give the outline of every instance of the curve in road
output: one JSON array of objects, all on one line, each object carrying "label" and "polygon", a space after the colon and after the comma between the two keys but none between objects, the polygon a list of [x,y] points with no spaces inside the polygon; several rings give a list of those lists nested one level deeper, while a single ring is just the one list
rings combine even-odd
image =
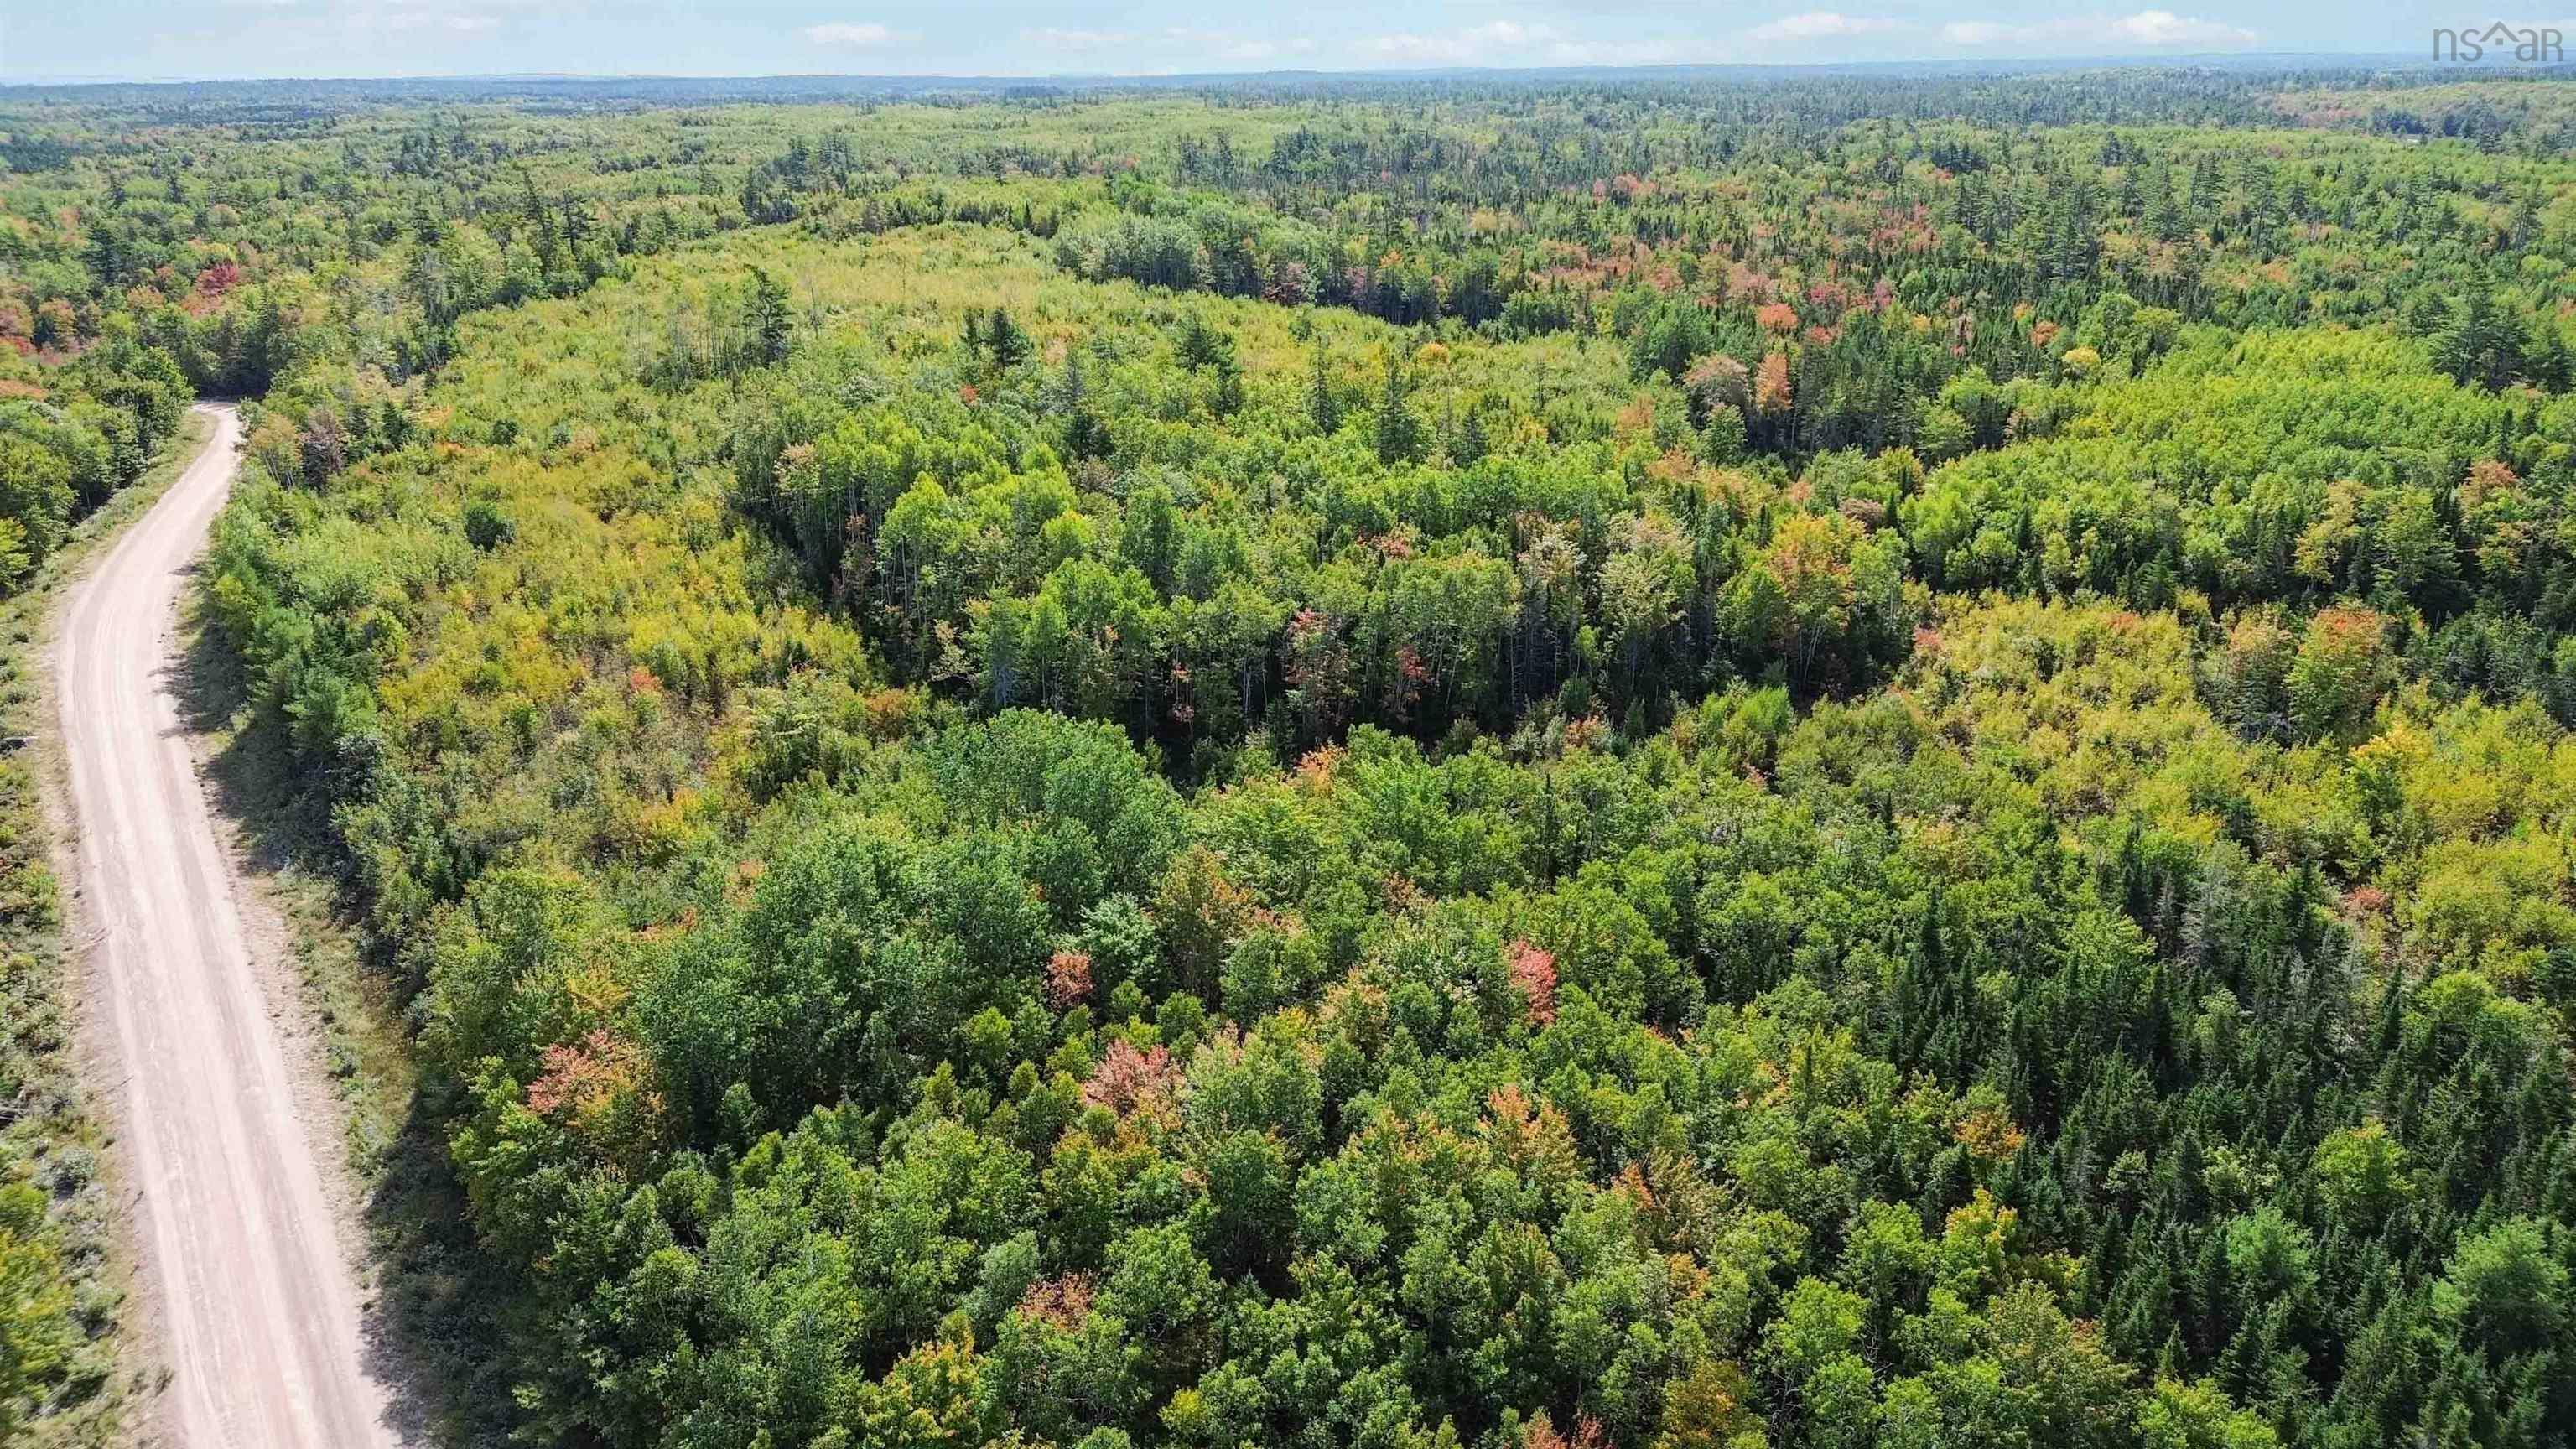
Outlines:
[{"label": "curve in road", "polygon": [[140,1198],[138,1231],[171,1377],[165,1413],[176,1440],[187,1449],[358,1449],[398,1442],[388,1423],[389,1392],[366,1368],[360,1301],[298,1108],[284,1048],[255,970],[243,922],[246,894],[212,822],[170,679],[179,595],[234,477],[240,425],[231,406],[199,405],[214,423],[208,446],[72,593],[56,646],[58,703],[77,829],[80,886],[95,937],[91,967],[119,1083],[121,1139]]}]

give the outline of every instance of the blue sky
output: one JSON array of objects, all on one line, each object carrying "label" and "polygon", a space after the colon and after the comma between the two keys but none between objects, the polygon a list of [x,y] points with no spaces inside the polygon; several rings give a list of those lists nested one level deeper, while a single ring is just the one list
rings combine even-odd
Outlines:
[{"label": "blue sky", "polygon": [[1143,0],[1126,3],[871,3],[865,0],[60,0],[0,2],[0,79],[404,76],[536,72],[721,76],[800,73],[895,75],[1139,74],[1289,69],[1378,70],[1434,67],[1750,63],[2068,56],[2160,56],[2213,51],[2360,51],[2425,55],[2433,27],[2552,21],[2449,3],[2354,4],[2345,0],[2129,0],[2103,8],[2009,0],[1943,6],[1851,0],[1734,5],[1668,0],[1505,0],[1481,4],[1322,1],[1265,7]]}]

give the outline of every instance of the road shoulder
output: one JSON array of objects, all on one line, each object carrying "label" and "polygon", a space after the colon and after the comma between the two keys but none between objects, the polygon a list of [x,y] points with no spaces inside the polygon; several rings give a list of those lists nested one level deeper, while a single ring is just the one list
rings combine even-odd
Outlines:
[{"label": "road shoulder", "polygon": [[240,891],[238,899],[259,985],[288,1059],[300,1127],[314,1151],[344,1258],[361,1293],[368,1329],[369,1368],[395,1389],[395,1409],[407,1440],[427,1443],[417,1352],[385,1303],[386,1262],[399,1257],[398,1211],[414,1102],[415,1074],[392,985],[367,966],[357,925],[343,908],[330,823],[311,793],[298,789],[289,752],[275,723],[258,718],[236,659],[204,612],[202,593],[185,595],[173,649],[174,684],[209,816]]},{"label": "road shoulder", "polygon": [[9,1023],[0,1052],[20,1088],[0,1137],[0,1179],[16,1180],[20,1170],[47,1193],[49,1226],[62,1250],[77,1344],[62,1383],[23,1431],[35,1446],[148,1445],[156,1443],[148,1403],[162,1372],[132,1233],[130,1192],[115,1147],[110,1054],[102,1056],[80,943],[87,936],[77,892],[62,883],[77,880],[65,753],[56,727],[53,661],[61,604],[127,525],[144,514],[204,449],[215,431],[208,419],[191,410],[167,452],[136,482],[79,523],[23,591],[0,605],[0,737],[20,743],[0,764],[0,1015]]}]

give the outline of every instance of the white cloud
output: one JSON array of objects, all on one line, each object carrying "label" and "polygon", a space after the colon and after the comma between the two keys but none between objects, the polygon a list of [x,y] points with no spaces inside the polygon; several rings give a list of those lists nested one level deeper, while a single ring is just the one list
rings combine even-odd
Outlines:
[{"label": "white cloud", "polygon": [[2130,43],[2149,46],[2201,45],[2224,47],[2252,45],[2259,39],[2255,31],[2214,20],[2180,17],[2169,11],[2148,10],[2118,19],[2112,23],[2113,34]]},{"label": "white cloud", "polygon": [[2260,40],[2256,31],[2220,21],[2179,15],[2159,8],[2123,16],[2078,16],[2022,25],[1985,21],[1956,21],[1942,26],[1941,37],[1953,45],[1980,50],[2048,50],[2197,49],[2216,50],[2249,48]]},{"label": "white cloud", "polygon": [[890,44],[898,38],[889,27],[877,22],[832,22],[805,27],[801,32],[804,39],[813,45],[855,48],[872,48]]},{"label": "white cloud", "polygon": [[[327,0],[322,9],[353,26],[400,32],[434,27],[464,33],[498,29],[511,12],[531,12],[542,8],[542,0],[371,0]],[[245,0],[270,9],[302,8],[304,0]]]},{"label": "white cloud", "polygon": [[1020,30],[1021,40],[1054,50],[1086,52],[1134,45],[1138,37],[1126,32],[1043,27]]},{"label": "white cloud", "polygon": [[1184,49],[1196,60],[1240,63],[1273,60],[1287,56],[1309,54],[1317,48],[1312,38],[1298,37],[1282,42],[1231,31],[1175,26],[1163,31],[1164,40]]},{"label": "white cloud", "polygon": [[1434,34],[1394,33],[1375,37],[1365,42],[1363,49],[1378,58],[1399,63],[1465,65],[1489,61],[1499,55],[1525,55],[1533,48],[1556,40],[1558,32],[1546,24],[1525,25],[1511,20],[1497,20],[1483,25]]},{"label": "white cloud", "polygon": [[1360,43],[1360,54],[1375,61],[1406,66],[1526,66],[1643,65],[1674,62],[1685,58],[1683,52],[1665,40],[1609,41],[1578,39],[1548,24],[1498,20],[1481,25],[1439,33],[1394,33],[1377,36]]},{"label": "white cloud", "polygon": [[[2221,21],[2180,15],[2168,10],[2152,9],[2125,15],[2070,16],[2030,23],[1977,20],[1952,21],[1939,27],[1939,38],[1950,45],[1969,49],[2014,52],[2116,51],[2130,49],[2236,49],[2254,46],[2260,38],[2254,30]],[[1835,40],[1920,31],[1915,23],[1888,17],[1850,15],[1836,11],[1812,11],[1771,20],[1744,33],[1749,40],[1770,43]]]},{"label": "white cloud", "polygon": [[379,31],[402,34],[436,28],[458,34],[473,34],[498,29],[503,23],[502,17],[487,11],[515,8],[506,0],[475,0],[474,4],[454,6],[438,3],[416,3],[412,0],[397,0],[375,7],[348,6],[341,14],[341,24],[360,32]]},{"label": "white cloud", "polygon": [[1019,40],[1054,58],[1117,51],[1116,59],[1141,73],[1166,74],[1232,65],[1255,64],[1313,52],[1317,44],[1305,36],[1279,41],[1237,31],[1189,26],[1170,26],[1153,33],[1050,27],[1026,28],[1018,32]]},{"label": "white cloud", "polygon": [[1771,42],[1856,37],[1906,29],[1904,22],[1884,17],[1849,16],[1833,11],[1812,11],[1768,21],[1747,31],[1748,38],[1758,41]]},{"label": "white cloud", "polygon": [[1661,40],[1627,41],[1558,41],[1549,46],[1545,59],[1552,64],[1578,66],[1645,66],[1707,61],[1715,57],[1704,48],[1689,49]]}]

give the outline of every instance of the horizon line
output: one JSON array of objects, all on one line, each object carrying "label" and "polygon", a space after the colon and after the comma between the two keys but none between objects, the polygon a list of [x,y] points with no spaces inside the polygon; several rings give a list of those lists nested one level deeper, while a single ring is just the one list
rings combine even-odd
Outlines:
[{"label": "horizon line", "polygon": [[2342,63],[2385,62],[2469,72],[2555,76],[2572,68],[2568,63],[2520,62],[2501,56],[2492,61],[2447,61],[2406,52],[2315,50],[2222,50],[2143,55],[2043,55],[1927,57],[1900,59],[1770,61],[1742,60],[1663,62],[1637,65],[1455,66],[1348,68],[1295,67],[1258,70],[1190,70],[1016,73],[787,71],[742,73],[530,71],[448,72],[325,75],[247,74],[128,76],[97,74],[0,78],[0,89],[69,89],[138,86],[435,83],[528,81],[557,83],[827,81],[927,84],[1059,83],[1088,84],[1151,81],[1255,81],[1267,78],[1391,79],[1476,76],[1647,75],[1700,71],[1815,71],[2037,66],[2142,69],[2219,61],[2241,64],[2306,60]]}]

